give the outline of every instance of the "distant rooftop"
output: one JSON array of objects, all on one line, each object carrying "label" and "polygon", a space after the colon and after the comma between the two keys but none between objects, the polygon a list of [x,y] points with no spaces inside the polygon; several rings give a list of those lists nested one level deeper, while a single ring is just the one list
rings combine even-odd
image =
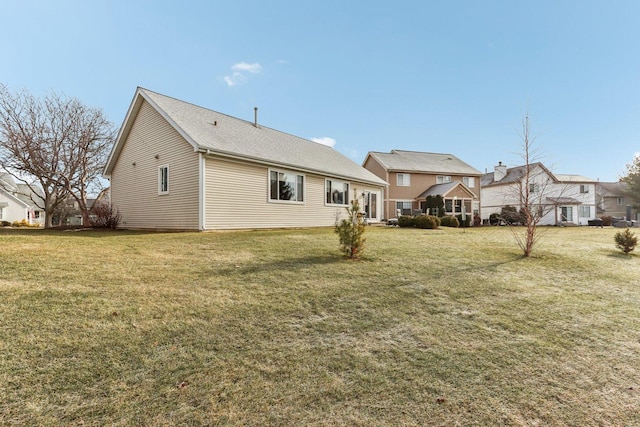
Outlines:
[{"label": "distant rooftop", "polygon": [[388,170],[395,171],[420,172],[433,173],[446,175],[450,174],[481,175],[481,172],[469,165],[452,154],[434,153],[413,151],[393,150],[389,153],[377,152],[369,152],[369,155],[375,159]]}]

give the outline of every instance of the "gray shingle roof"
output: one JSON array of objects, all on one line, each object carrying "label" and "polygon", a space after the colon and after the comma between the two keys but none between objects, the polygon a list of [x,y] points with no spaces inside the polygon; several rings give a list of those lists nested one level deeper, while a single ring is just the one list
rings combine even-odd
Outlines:
[{"label": "gray shingle roof", "polygon": [[[494,172],[492,172],[485,174],[481,177],[481,187],[486,187],[495,185],[499,185],[510,184],[522,181],[526,171],[526,165],[522,165],[506,169],[507,173],[505,177],[498,181],[494,181]],[[535,168],[540,167],[549,174],[549,176],[555,179],[555,176],[540,162],[530,163],[530,170],[534,170]]]},{"label": "gray shingle roof", "polygon": [[607,197],[623,197],[628,190],[628,184],[624,182],[599,182],[597,187],[598,191],[602,196]]},{"label": "gray shingle roof", "polygon": [[410,151],[398,150],[393,150],[389,153],[375,152],[368,153],[388,170],[393,171],[422,172],[442,174],[452,174],[481,175],[481,172],[451,154],[434,153]]},{"label": "gray shingle roof", "polygon": [[417,195],[417,199],[425,198],[429,196],[443,195],[450,191],[457,186],[463,183],[460,181],[452,181],[452,182],[433,185],[425,191],[418,196]]},{"label": "gray shingle roof", "polygon": [[[262,125],[254,126],[253,122],[240,119],[141,88],[139,88],[134,99],[134,105],[139,95],[157,109],[196,150],[226,156],[299,170],[318,173],[322,175],[359,181],[379,185],[386,185],[385,181],[332,148],[309,140],[288,134]],[[107,175],[112,168],[116,156],[112,155],[105,169]],[[123,142],[127,135],[121,134],[117,143]]]}]

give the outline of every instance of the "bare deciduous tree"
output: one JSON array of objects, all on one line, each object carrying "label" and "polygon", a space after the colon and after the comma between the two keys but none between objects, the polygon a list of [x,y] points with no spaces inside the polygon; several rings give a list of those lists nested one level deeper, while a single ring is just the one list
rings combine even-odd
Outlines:
[{"label": "bare deciduous tree", "polygon": [[512,188],[519,203],[518,223],[507,221],[508,226],[525,257],[530,257],[535,246],[543,236],[548,229],[543,229],[539,227],[543,218],[553,212],[557,215],[558,207],[563,201],[564,186],[557,181],[551,172],[538,161],[540,156],[541,148],[536,142],[536,138],[531,135],[531,127],[528,115],[522,121],[522,138],[521,154],[524,164],[521,179],[516,182]]},{"label": "bare deciduous tree", "polygon": [[45,211],[46,222],[45,227],[51,227],[54,212],[64,201],[70,198],[76,201],[87,224],[89,219],[88,192],[99,191],[99,176],[115,136],[113,124],[106,119],[101,110],[86,106],[75,98],[68,98],[52,93],[40,100],[26,91],[13,93],[0,83],[0,169],[25,182],[33,194],[42,194],[42,199],[33,200],[36,205]]}]

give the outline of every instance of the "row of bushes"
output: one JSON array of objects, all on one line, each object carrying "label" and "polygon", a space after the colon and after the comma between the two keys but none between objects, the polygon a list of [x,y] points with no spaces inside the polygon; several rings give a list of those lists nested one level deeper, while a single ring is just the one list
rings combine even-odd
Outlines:
[{"label": "row of bushes", "polygon": [[4,227],[10,227],[8,226],[17,227],[39,227],[39,224],[29,224],[26,219],[22,219],[24,220],[10,222],[5,220],[1,221],[0,220],[0,225]]},{"label": "row of bushes", "polygon": [[451,227],[455,228],[460,226],[460,220],[454,216],[446,216],[440,217],[429,215],[421,215],[419,216],[400,216],[398,219],[398,225],[401,227],[410,227],[424,229],[435,229],[440,226]]}]

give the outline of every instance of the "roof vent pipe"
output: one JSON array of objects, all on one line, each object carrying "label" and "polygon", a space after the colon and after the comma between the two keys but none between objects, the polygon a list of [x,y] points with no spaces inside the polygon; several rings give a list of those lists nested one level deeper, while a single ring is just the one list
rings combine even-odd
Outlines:
[{"label": "roof vent pipe", "polygon": [[258,107],[254,107],[254,126],[257,127],[258,127]]}]

